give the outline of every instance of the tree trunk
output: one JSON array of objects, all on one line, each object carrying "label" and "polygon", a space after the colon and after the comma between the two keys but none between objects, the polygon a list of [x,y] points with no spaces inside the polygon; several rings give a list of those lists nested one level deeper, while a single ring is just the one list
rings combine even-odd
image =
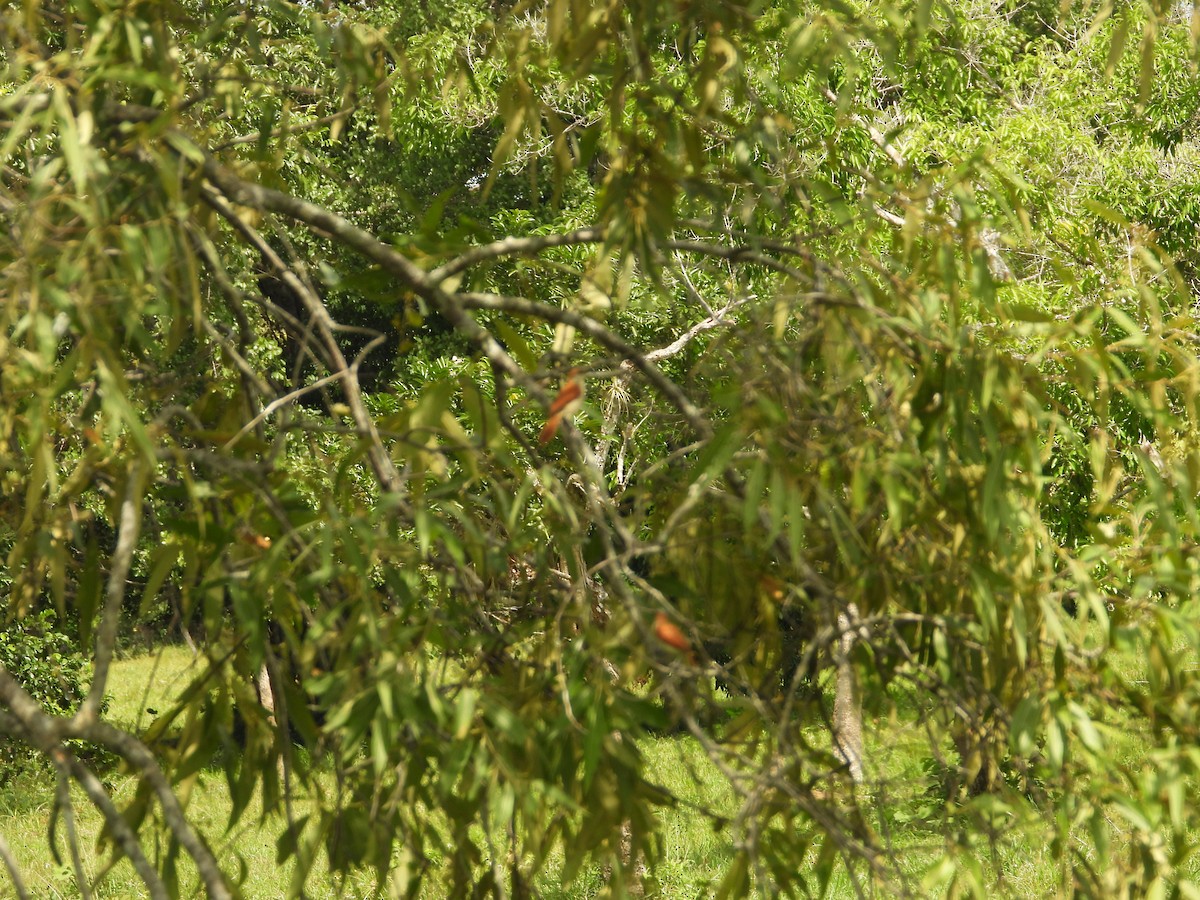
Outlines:
[{"label": "tree trunk", "polygon": [[260,704],[270,713],[270,720],[274,725],[274,713],[275,707],[274,700],[274,696],[266,663],[264,662],[260,668],[257,680],[257,691]]},{"label": "tree trunk", "polygon": [[856,784],[863,781],[862,761],[863,757],[862,711],[860,690],[856,673],[851,662],[851,653],[857,634],[853,623],[859,618],[855,604],[848,604],[846,611],[838,614],[837,621],[839,636],[835,646],[836,679],[833,721],[833,733],[835,753],[847,766],[852,779]]}]

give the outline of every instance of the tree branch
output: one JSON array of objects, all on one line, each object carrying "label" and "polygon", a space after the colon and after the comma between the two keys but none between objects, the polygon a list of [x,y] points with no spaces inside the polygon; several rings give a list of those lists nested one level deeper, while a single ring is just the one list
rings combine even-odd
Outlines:
[{"label": "tree branch", "polygon": [[812,281],[801,271],[752,247],[743,245],[726,246],[697,240],[671,240],[663,243],[663,247],[671,250],[724,259],[733,262],[743,262],[755,264],[784,275],[791,279],[801,283],[808,283]]},{"label": "tree branch", "polygon": [[565,233],[524,237],[507,237],[491,243],[472,248],[429,272],[428,277],[432,283],[437,284],[477,263],[505,256],[532,255],[548,248],[601,242],[605,239],[606,229],[592,226]]},{"label": "tree branch", "polygon": [[379,483],[388,493],[399,494],[404,492],[404,482],[384,446],[374,422],[363,400],[355,369],[347,361],[334,335],[335,323],[323,303],[277,254],[255,229],[251,226],[215,191],[208,189],[203,192],[204,199],[257,249],[276,271],[285,283],[302,301],[315,322],[323,344],[334,366],[335,374],[341,378],[351,414],[362,438],[367,442],[368,459]]},{"label": "tree branch", "polygon": [[287,406],[305,395],[343,379],[345,372],[336,372],[319,379],[312,383],[292,391],[271,401],[256,415],[243,425],[241,429],[222,445],[222,450],[228,451],[244,436],[254,429],[258,424],[264,421],[273,413],[279,409]]},{"label": "tree branch", "polygon": [[233,900],[233,896],[225,881],[225,877],[211,850],[192,827],[168,779],[149,750],[141,741],[103,721],[97,721],[88,725],[71,727],[68,736],[83,738],[112,750],[136,768],[158,798],[164,821],[180,844],[194,861],[210,900]]},{"label": "tree branch", "polygon": [[341,243],[378,264],[411,290],[426,299],[463,335],[480,347],[481,351],[540,402],[548,406],[549,398],[512,358],[501,344],[420,268],[369,233],[329,210],[279,191],[263,187],[240,178],[207,156],[202,171],[222,194],[239,204],[263,211],[275,212],[332,236]]},{"label": "tree branch", "polygon": [[578,313],[523,298],[485,293],[464,293],[456,296],[466,308],[501,311],[540,318],[544,320],[569,325],[621,356],[642,373],[647,379],[681,414],[696,433],[702,437],[711,436],[712,428],[704,414],[694,405],[683,391],[654,365],[641,350],[628,343],[614,332],[596,320]]},{"label": "tree branch", "polygon": [[[56,761],[63,760],[66,752],[60,745],[65,738],[80,738],[110,749],[136,769],[158,797],[164,821],[178,842],[194,861],[210,900],[232,900],[233,896],[213,853],[192,827],[168,779],[147,747],[135,737],[101,720],[86,721],[78,714],[71,720],[47,714],[1,665],[0,668],[0,705],[7,707],[16,726],[5,730],[24,734],[25,740]],[[11,725],[10,717],[0,710],[0,725]]]},{"label": "tree branch", "polygon": [[730,323],[724,319],[727,314],[749,302],[749,297],[727,303],[722,309],[714,311],[710,316],[694,325],[670,344],[645,354],[647,360],[653,362],[676,355],[684,349],[690,342],[703,333]]},{"label": "tree branch", "polygon": [[94,805],[101,813],[111,833],[124,854],[128,857],[148,890],[152,900],[169,900],[169,895],[163,882],[149,862],[134,832],[118,810],[98,778],[72,754],[67,753],[67,764],[74,779],[79,783]]}]

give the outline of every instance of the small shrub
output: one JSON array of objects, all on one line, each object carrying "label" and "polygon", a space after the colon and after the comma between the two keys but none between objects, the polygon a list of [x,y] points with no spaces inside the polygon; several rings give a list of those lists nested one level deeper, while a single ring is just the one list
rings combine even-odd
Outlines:
[{"label": "small shrub", "polygon": [[[0,628],[0,663],[47,712],[56,715],[70,715],[86,695],[89,664],[83,655],[76,651],[73,641],[59,630],[58,622],[49,610],[40,614]],[[37,756],[36,752],[16,740],[0,736],[0,782],[6,781],[28,767]]]}]

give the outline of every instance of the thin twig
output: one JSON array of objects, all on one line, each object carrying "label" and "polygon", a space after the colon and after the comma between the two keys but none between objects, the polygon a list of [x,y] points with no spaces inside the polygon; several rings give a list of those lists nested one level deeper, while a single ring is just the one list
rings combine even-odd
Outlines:
[{"label": "thin twig", "polygon": [[222,450],[228,451],[243,437],[277,410],[290,404],[306,395],[344,378],[346,372],[336,372],[277,398],[269,403],[222,446]]},{"label": "thin twig", "polygon": [[484,245],[472,248],[429,272],[428,277],[432,283],[439,284],[448,278],[480,262],[505,256],[529,256],[548,248],[602,242],[605,237],[605,229],[598,227],[584,227],[571,232],[527,237],[509,237]]},{"label": "thin twig", "polygon": [[351,411],[351,415],[365,442],[368,459],[379,483],[388,493],[401,494],[404,490],[404,482],[382,442],[372,417],[364,402],[356,374],[344,356],[334,334],[335,323],[323,303],[278,255],[254,228],[228,204],[222,196],[212,189],[205,189],[203,195],[205,200],[255,247],[274,269],[287,286],[301,299],[313,320],[337,373],[341,375],[346,399]]},{"label": "thin twig", "polygon": [[806,284],[812,281],[802,271],[760,251],[752,247],[740,245],[728,246],[695,240],[672,240],[664,242],[663,246],[670,250],[723,259],[733,262],[743,262],[758,265],[782,274],[795,281]]},{"label": "thin twig", "polygon": [[697,323],[671,343],[663,347],[645,354],[646,361],[655,362],[676,355],[684,349],[690,342],[703,333],[725,325],[729,324],[725,317],[729,313],[749,302],[752,298],[746,297],[739,300],[731,301],[721,309],[714,312],[707,318]]},{"label": "thin twig", "polygon": [[204,173],[222,194],[240,204],[259,210],[275,212],[303,223],[315,230],[330,234],[343,244],[375,262],[405,285],[430,302],[458,332],[477,345],[487,358],[495,364],[539,402],[547,406],[551,400],[535,381],[523,370],[494,336],[471,317],[459,303],[410,260],[382,242],[375,236],[329,210],[287,194],[241,179],[209,157],[204,166]]},{"label": "thin twig", "polygon": [[642,352],[596,320],[578,313],[523,298],[486,293],[464,293],[456,296],[466,308],[494,310],[537,317],[545,320],[569,325],[621,356],[641,372],[646,378],[683,416],[693,430],[704,438],[712,434],[711,426],[704,415],[678,386],[649,361]]},{"label": "thin twig", "polygon": [[[338,120],[348,118],[352,111],[344,108],[336,113],[313,119],[282,129],[276,129],[267,136],[276,138],[288,135],[293,135],[321,128]],[[263,139],[262,131],[255,131],[247,134],[232,138],[212,148],[213,152],[218,152],[238,145],[257,142]]]}]

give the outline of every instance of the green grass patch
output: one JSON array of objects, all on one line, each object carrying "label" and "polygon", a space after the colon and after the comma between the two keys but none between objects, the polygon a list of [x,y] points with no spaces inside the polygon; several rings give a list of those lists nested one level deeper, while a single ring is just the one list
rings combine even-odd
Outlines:
[{"label": "green grass patch", "polygon": [[[961,808],[950,805],[940,788],[939,769],[953,757],[949,745],[934,754],[910,697],[898,697],[890,710],[868,716],[868,786],[858,790],[864,828],[896,859],[915,896],[941,896],[955,891],[950,879],[940,879],[936,863],[946,855],[974,855],[995,897],[1055,897],[1064,874],[1042,835],[1047,831],[1034,803],[1010,805],[992,814],[984,799]],[[673,735],[645,739],[641,746],[651,778],[678,800],[659,812],[663,856],[652,872],[660,897],[687,898],[708,895],[736,854],[729,832],[717,820],[736,821],[741,810],[728,782],[694,737]],[[264,820],[257,799],[232,831],[228,829],[231,801],[222,771],[214,769],[201,771],[187,797],[188,812],[229,871],[240,874],[242,895],[250,900],[282,897],[292,877],[292,866],[276,864],[275,839],[283,824],[277,817]],[[30,890],[35,897],[78,897],[60,827],[58,843],[62,864],[54,859],[46,844],[54,781],[46,772],[22,777],[0,789],[0,827],[21,865]],[[109,715],[119,726],[135,731],[145,728],[203,670],[204,662],[182,647],[166,647],[152,654],[119,660],[113,667]],[[561,885],[562,852],[553,855],[536,883],[540,895],[551,898],[595,897],[603,887],[600,869],[585,870],[568,886]],[[96,875],[105,863],[95,850],[101,820],[78,790],[72,793],[89,875]],[[373,896],[374,883],[368,874],[342,885],[329,878],[319,861],[305,891],[308,897]],[[95,896],[120,898],[145,895],[129,863],[122,860],[104,877]],[[861,865],[852,873],[836,866],[828,897],[854,897],[870,881]],[[136,788],[135,778],[113,770],[103,775],[118,804],[128,803]],[[186,897],[200,893],[195,871],[184,860],[180,865],[180,893]],[[1114,753],[1133,760],[1147,746],[1134,735],[1114,742]],[[828,736],[817,722],[804,735],[815,746],[828,745]],[[446,886],[431,882],[424,896],[445,896]],[[981,823],[989,822],[1002,836],[991,842]],[[297,816],[307,810],[303,796],[293,800]],[[502,853],[507,844],[498,833],[495,842]],[[818,778],[819,790],[830,786]]]}]

